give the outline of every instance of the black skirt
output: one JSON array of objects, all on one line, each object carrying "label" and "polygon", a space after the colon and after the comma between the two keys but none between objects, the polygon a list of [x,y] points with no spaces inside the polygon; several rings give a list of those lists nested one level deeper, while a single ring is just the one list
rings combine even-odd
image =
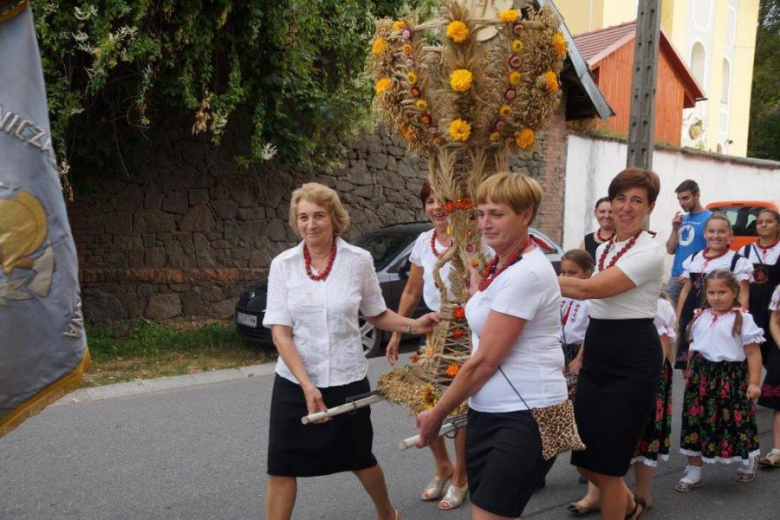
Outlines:
[{"label": "black skirt", "polygon": [[[276,375],[273,389],[270,418],[267,471],[270,476],[305,477],[326,475],[346,471],[355,471],[370,468],[376,465],[377,461],[372,452],[373,430],[370,418],[370,407],[361,408],[353,414],[345,414],[334,417],[326,423],[303,425],[300,419],[308,413],[303,391],[299,385]],[[340,386],[319,389],[328,408],[344,404],[347,399],[371,391],[368,379]]]},{"label": "black skirt", "polygon": [[628,470],[633,454],[654,406],[655,396],[661,375],[662,349],[657,331],[651,319],[603,320],[591,318],[586,334],[582,369],[579,374],[576,399],[574,403],[575,417],[580,435],[587,449],[573,452],[571,459],[572,464],[601,474],[613,476],[624,476]]},{"label": "black skirt", "polygon": [[466,465],[469,491],[472,503],[485,510],[496,515],[514,518],[518,517],[554,463],[555,458],[545,461],[542,455],[541,438],[537,422],[528,410],[503,413],[486,413],[468,409],[468,428],[466,432]]}]

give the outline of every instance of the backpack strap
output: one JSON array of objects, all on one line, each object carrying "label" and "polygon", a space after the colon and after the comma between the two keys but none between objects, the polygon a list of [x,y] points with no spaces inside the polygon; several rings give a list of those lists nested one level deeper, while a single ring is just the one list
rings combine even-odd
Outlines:
[{"label": "backpack strap", "polygon": [[737,263],[740,258],[742,258],[741,254],[736,253],[735,254],[732,259],[731,264],[730,271],[733,273]]}]

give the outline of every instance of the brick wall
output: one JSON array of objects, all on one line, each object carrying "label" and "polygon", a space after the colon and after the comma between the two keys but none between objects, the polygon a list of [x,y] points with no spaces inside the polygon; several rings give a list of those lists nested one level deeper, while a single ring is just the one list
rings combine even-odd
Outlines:
[{"label": "brick wall", "polygon": [[[319,181],[336,189],[350,212],[353,224],[346,236],[351,237],[389,223],[425,219],[417,195],[428,171],[426,159],[406,156],[403,142],[383,131],[362,137],[353,147],[345,167],[329,172],[267,164],[248,169],[237,169],[232,154],[242,153],[238,144],[224,143],[219,152],[206,142],[189,136],[189,127],[167,125],[152,136],[137,175],[76,175],[76,180],[82,191],[68,209],[79,257],[84,308],[87,319],[97,323],[144,317],[153,320],[216,318],[230,317],[241,289],[264,275],[272,257],[297,242],[287,223],[290,193],[304,182]],[[562,108],[556,115],[546,135],[539,136],[539,146],[531,159],[511,161],[511,169],[532,175],[545,189],[545,201],[534,225],[559,242],[562,222],[565,127]]]}]

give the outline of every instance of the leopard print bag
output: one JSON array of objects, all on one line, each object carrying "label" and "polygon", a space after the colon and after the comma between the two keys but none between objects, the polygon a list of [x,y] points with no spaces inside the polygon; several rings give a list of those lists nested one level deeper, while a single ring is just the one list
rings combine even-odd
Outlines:
[{"label": "leopard print bag", "polygon": [[539,427],[542,446],[543,459],[548,460],[567,451],[577,451],[587,449],[580,437],[575,420],[573,406],[570,399],[556,405],[540,408],[532,408],[527,405],[522,397],[500,367],[499,369],[506,380],[521,400],[531,412]]}]

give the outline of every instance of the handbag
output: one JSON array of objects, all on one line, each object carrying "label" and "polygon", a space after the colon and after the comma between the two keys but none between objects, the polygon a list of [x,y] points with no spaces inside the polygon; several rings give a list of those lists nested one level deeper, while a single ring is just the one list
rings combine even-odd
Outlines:
[{"label": "handbag", "polygon": [[586,449],[585,445],[580,438],[574,416],[573,403],[568,399],[561,403],[549,407],[531,408],[524,400],[515,387],[499,366],[499,371],[523,403],[531,412],[539,427],[542,446],[542,455],[544,460],[548,460],[562,453],[569,451],[577,451]]}]

